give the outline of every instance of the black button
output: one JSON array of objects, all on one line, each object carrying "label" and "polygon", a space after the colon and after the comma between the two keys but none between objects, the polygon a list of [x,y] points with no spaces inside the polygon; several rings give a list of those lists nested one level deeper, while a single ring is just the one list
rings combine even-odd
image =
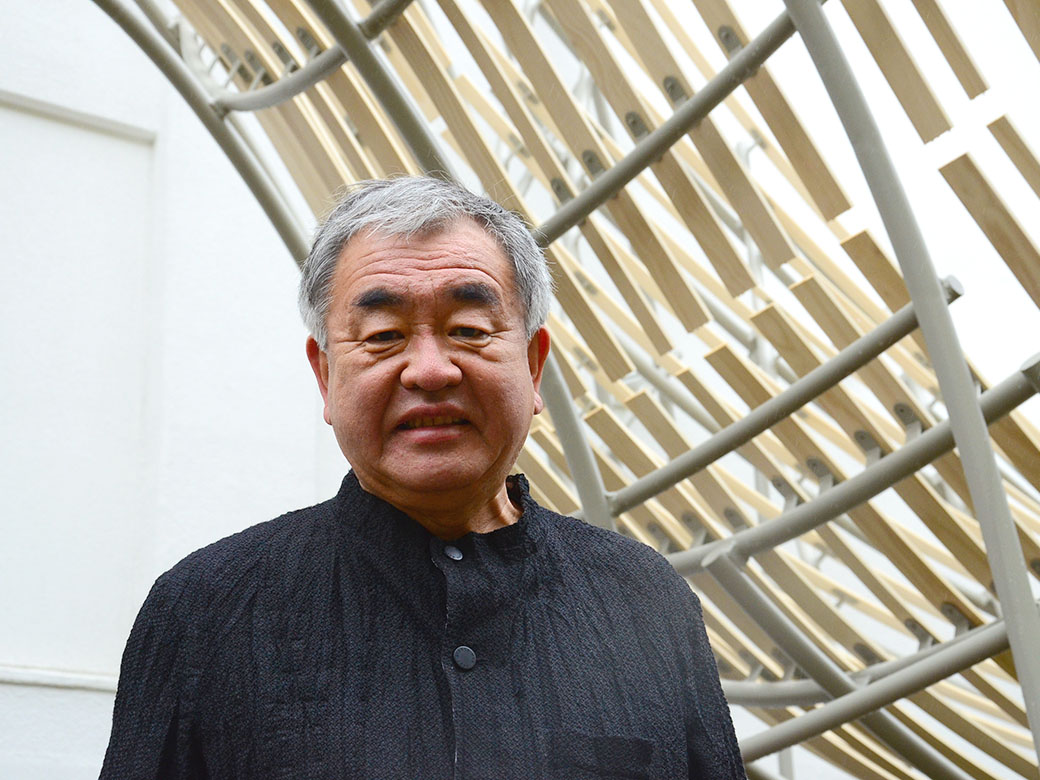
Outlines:
[{"label": "black button", "polygon": [[470,647],[463,645],[456,648],[453,653],[453,659],[455,664],[462,670],[470,670],[476,665],[476,654]]},{"label": "black button", "polygon": [[457,547],[453,545],[445,545],[444,550],[444,554],[451,559],[455,561],[460,561],[463,557],[462,551]]}]

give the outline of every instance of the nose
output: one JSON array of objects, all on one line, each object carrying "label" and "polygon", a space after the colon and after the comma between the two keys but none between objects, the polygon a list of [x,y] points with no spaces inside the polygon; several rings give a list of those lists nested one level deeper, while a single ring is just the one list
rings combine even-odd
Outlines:
[{"label": "nose", "polygon": [[432,392],[456,385],[461,381],[462,373],[460,368],[453,362],[449,346],[443,343],[434,334],[415,334],[405,350],[405,365],[401,373],[402,386]]}]

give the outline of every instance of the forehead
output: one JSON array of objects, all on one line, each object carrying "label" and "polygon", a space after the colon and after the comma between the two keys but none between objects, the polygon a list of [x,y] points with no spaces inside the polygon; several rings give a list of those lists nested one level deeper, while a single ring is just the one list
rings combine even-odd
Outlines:
[{"label": "forehead", "polygon": [[463,219],[439,229],[424,233],[405,236],[387,236],[376,233],[361,233],[346,243],[339,257],[334,280],[334,297],[353,296],[368,289],[383,286],[396,287],[423,287],[431,285],[438,287],[453,283],[477,282],[494,286],[504,293],[513,293],[515,273],[500,243],[473,220]]}]

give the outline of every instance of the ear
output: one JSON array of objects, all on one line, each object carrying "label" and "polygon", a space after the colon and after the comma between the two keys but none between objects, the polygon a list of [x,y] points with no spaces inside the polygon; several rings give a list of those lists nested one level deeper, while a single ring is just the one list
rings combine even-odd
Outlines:
[{"label": "ear", "polygon": [[534,391],[534,414],[540,413],[544,408],[544,402],[540,394],[540,386],[544,365],[550,350],[550,336],[547,327],[542,327],[533,336],[528,347],[528,360],[531,373]]},{"label": "ear", "polygon": [[306,345],[306,353],[317,381],[324,404],[323,416],[326,423],[331,424],[328,402],[328,389],[329,367],[327,354],[319,346],[313,337],[308,337]]}]

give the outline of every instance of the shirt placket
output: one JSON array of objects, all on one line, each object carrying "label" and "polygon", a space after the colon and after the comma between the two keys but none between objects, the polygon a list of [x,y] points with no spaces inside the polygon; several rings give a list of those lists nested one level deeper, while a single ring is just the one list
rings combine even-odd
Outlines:
[{"label": "shirt placket", "polygon": [[445,578],[445,619],[440,651],[441,663],[450,690],[454,750],[453,763],[453,774],[456,779],[461,777],[459,758],[462,741],[466,738],[461,710],[466,694],[464,677],[470,674],[478,662],[477,651],[473,646],[473,640],[466,637],[466,616],[469,599],[467,594],[465,568],[470,565],[461,543],[448,543],[434,537],[430,541],[431,558]]}]

